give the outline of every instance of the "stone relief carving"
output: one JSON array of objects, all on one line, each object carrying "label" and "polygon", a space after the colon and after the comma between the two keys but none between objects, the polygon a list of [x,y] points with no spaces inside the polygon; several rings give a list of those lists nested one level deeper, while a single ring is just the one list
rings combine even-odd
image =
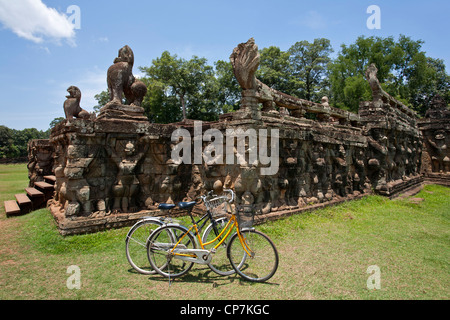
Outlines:
[{"label": "stone relief carving", "polygon": [[[112,209],[115,212],[121,211],[124,212],[132,212],[137,210],[137,205],[135,201],[139,187],[139,181],[137,177],[137,168],[141,160],[148,150],[147,137],[143,137],[138,141],[113,141],[111,146],[107,143],[107,153],[118,168],[115,184],[113,185],[114,203]],[[143,150],[141,151],[137,150],[138,146],[144,144]],[[118,152],[116,150],[116,148],[122,149]]]},{"label": "stone relief carving", "polygon": [[450,142],[450,111],[446,104],[445,100],[437,94],[431,101],[424,118],[419,122],[419,126],[424,136],[424,160],[425,164],[422,170],[425,174],[427,179],[440,183],[450,186],[450,182],[446,182],[446,176],[450,174],[450,150],[449,146]]},{"label": "stone relief carving", "polygon": [[28,170],[29,186],[33,186],[35,182],[44,180],[44,176],[52,174],[53,162],[53,156],[54,152],[53,147],[48,140],[44,139],[30,140],[27,146],[28,152],[28,162],[27,166]]}]

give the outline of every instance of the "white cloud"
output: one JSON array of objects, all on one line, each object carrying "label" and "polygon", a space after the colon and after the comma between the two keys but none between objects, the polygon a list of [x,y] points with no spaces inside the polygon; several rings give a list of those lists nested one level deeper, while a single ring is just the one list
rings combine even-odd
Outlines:
[{"label": "white cloud", "polygon": [[66,15],[46,6],[41,0],[0,0],[0,20],[6,28],[10,29],[18,36],[37,43],[43,43],[46,39],[58,42],[64,38],[70,45],[75,46],[75,37],[74,24],[69,22]]}]

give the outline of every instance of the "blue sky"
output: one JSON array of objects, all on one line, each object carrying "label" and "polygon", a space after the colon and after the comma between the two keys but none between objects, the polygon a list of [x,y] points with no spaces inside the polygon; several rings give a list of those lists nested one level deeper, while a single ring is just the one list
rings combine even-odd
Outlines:
[{"label": "blue sky", "polygon": [[[106,71],[117,55],[118,49],[127,44],[133,49],[135,57],[134,74],[139,74],[138,66],[147,66],[165,50],[187,59],[194,55],[207,58],[210,64],[218,60],[227,60],[236,45],[253,37],[260,49],[273,45],[285,50],[298,41],[324,37],[330,39],[336,55],[342,44],[352,44],[359,35],[383,37],[405,35],[413,39],[426,41],[422,49],[431,57],[443,59],[448,67],[450,63],[449,23],[450,2],[446,0],[412,0],[408,1],[376,0],[326,0],[228,1],[166,0],[162,1],[50,0],[0,0],[0,93],[0,124],[16,129],[35,128],[46,131],[53,118],[64,116],[62,107],[68,86],[76,84],[82,91],[81,106],[90,112],[96,103],[94,95],[106,89]],[[369,5],[378,5],[381,11],[381,29],[367,29],[366,22],[370,15],[366,12]],[[67,8],[73,4],[80,8],[80,29],[75,29],[67,20]]]}]

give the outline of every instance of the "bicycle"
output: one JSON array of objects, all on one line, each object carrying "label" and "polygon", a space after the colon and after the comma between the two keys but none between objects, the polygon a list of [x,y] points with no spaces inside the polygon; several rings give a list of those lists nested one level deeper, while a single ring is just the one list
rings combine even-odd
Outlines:
[{"label": "bicycle", "polygon": [[[229,261],[235,272],[245,279],[254,282],[264,282],[271,278],[277,270],[279,259],[277,250],[273,242],[268,236],[252,227],[254,219],[254,208],[250,206],[238,206],[231,216],[226,225],[219,234],[213,240],[204,242],[199,235],[198,226],[191,213],[196,202],[182,202],[177,205],[188,211],[192,224],[189,228],[175,224],[167,224],[156,229],[147,240],[147,251],[148,259],[153,269],[161,275],[170,279],[178,277],[188,272],[195,263],[211,266],[215,252],[226,242],[227,256]],[[205,246],[217,243],[211,248],[205,250]],[[236,227],[236,232],[228,239]]]},{"label": "bicycle", "polygon": [[[161,217],[145,217],[132,226],[126,236],[125,241],[126,257],[130,264],[138,273],[150,275],[156,273],[149,263],[146,244],[149,237],[158,227],[168,224],[180,224],[179,221],[166,216],[166,214]],[[231,204],[235,198],[233,196],[230,200],[227,196],[221,196],[213,195],[211,190],[207,195],[201,196],[200,199],[204,202],[207,209],[206,213],[196,222],[199,223],[205,220],[198,230],[201,230],[209,220],[210,223],[205,230],[202,238],[205,239],[213,235],[217,236],[226,224],[228,218],[217,216],[224,210],[220,210],[220,206],[226,203]],[[234,269],[230,266],[223,264],[218,265],[211,265],[211,269],[220,275],[229,275],[234,273]],[[158,207],[159,210],[169,212],[177,206],[175,204],[161,203]],[[226,250],[222,250],[225,254],[226,258]]]},{"label": "bicycle", "polygon": [[[156,273],[151,267],[148,261],[146,243],[148,238],[154,230],[167,223],[175,223],[174,219],[163,217],[144,217],[130,228],[125,239],[125,245],[126,257],[130,264],[138,273],[150,275]],[[175,207],[175,205],[162,203],[158,207],[159,210],[164,211],[169,211]]]}]

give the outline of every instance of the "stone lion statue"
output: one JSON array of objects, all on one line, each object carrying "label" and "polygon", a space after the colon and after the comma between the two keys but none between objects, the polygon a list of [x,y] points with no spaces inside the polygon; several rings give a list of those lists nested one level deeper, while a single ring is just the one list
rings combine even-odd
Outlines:
[{"label": "stone lion statue", "polygon": [[78,87],[74,86],[70,86],[67,90],[69,93],[69,95],[65,97],[67,98],[64,103],[64,110],[66,118],[67,119],[80,118],[85,119],[89,119],[90,117],[90,113],[80,107],[81,93],[80,89]]},{"label": "stone lion statue", "polygon": [[131,105],[140,106],[143,99],[147,91],[147,87],[142,81],[135,79],[132,73],[132,70],[134,62],[134,56],[133,52],[129,46],[127,44],[118,51],[118,57],[116,57],[112,66],[110,66],[107,72],[107,82],[110,95],[110,102],[122,104],[122,94],[129,101]]}]

